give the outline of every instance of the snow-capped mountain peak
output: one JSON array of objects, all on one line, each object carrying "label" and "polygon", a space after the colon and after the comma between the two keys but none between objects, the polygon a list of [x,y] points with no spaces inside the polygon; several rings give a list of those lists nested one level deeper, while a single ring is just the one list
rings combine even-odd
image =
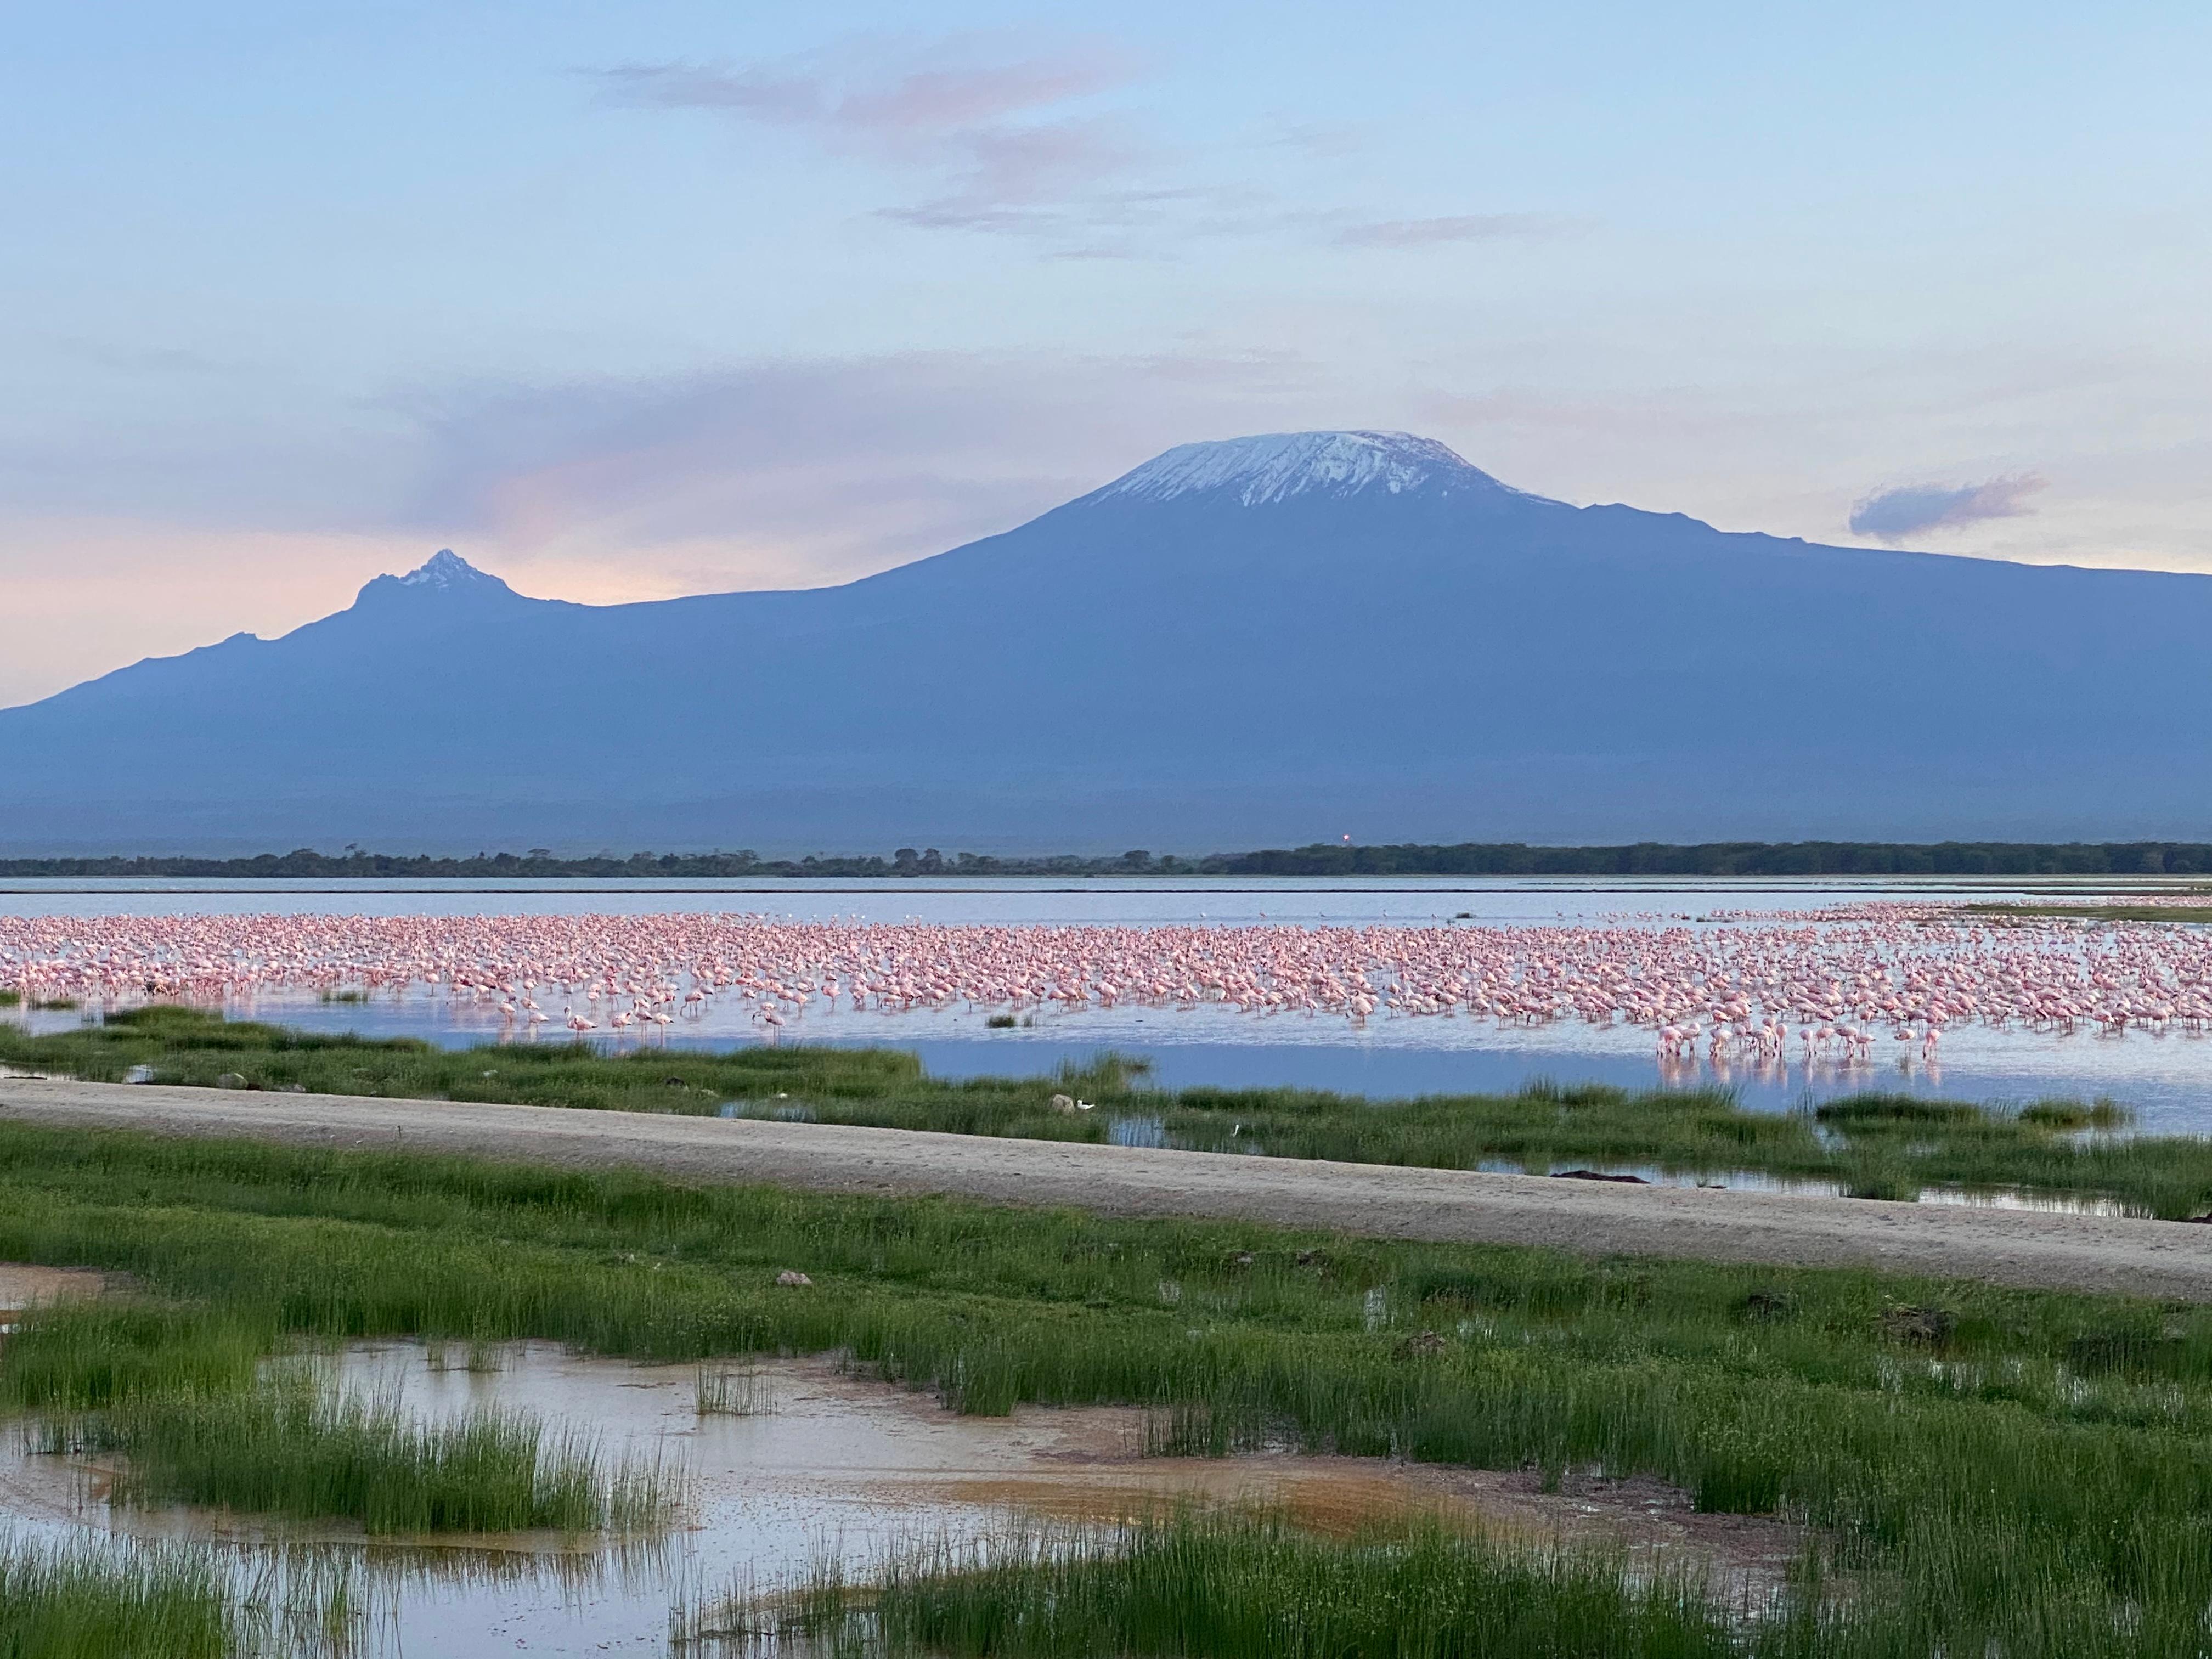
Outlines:
[{"label": "snow-capped mountain peak", "polygon": [[1275,434],[1187,444],[1170,449],[1094,493],[1090,501],[1126,498],[1160,501],[1201,492],[1231,491],[1243,506],[1256,506],[1316,492],[1340,496],[1375,490],[1394,495],[1422,489],[1478,489],[1517,495],[1437,441],[1401,432],[1347,430]]}]

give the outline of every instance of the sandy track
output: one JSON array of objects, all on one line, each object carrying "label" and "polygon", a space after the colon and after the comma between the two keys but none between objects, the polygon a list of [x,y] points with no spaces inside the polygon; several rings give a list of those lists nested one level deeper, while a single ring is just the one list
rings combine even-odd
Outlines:
[{"label": "sandy track", "polygon": [[0,1116],[24,1121],[208,1137],[248,1137],[298,1145],[450,1152],[582,1168],[623,1165],[696,1182],[757,1182],[830,1193],[954,1194],[993,1202],[1071,1206],[1107,1215],[1225,1218],[1384,1237],[1544,1245],[1577,1251],[1813,1266],[1868,1266],[2019,1285],[2124,1292],[2212,1303],[2212,1227],[2129,1219],[1597,1182],[883,1130],[536,1107],[0,1079]]}]

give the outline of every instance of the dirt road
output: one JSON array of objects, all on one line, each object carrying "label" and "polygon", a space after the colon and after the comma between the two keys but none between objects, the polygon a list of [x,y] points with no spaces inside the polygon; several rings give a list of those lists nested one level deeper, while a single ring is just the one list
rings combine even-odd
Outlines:
[{"label": "dirt road", "polygon": [[1591,1254],[1626,1254],[1813,1266],[1869,1266],[2021,1285],[2124,1292],[2212,1303],[2212,1225],[1598,1182],[882,1130],[532,1107],[0,1079],[0,1119],[194,1136],[248,1137],[299,1145],[451,1152],[583,1168],[624,1165],[692,1182],[759,1182],[830,1193],[949,1194],[992,1202],[1073,1206],[1103,1214],[1231,1218],[1389,1237],[1542,1245]]}]

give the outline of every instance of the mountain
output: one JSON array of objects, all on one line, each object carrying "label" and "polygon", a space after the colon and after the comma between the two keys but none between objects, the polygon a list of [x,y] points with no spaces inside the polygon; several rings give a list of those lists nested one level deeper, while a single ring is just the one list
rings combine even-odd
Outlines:
[{"label": "mountain", "polygon": [[2205,720],[2212,579],[1814,545],[1616,506],[1577,507],[1510,489],[1436,442],[1401,434],[1328,431],[1186,445],[1014,530],[842,586],[596,607],[526,598],[447,551],[410,574],[370,581],[350,608],[270,641],[248,636],[126,668],[0,716],[0,847],[28,850],[222,850],[354,841],[388,848],[753,846],[764,853],[927,844],[977,850],[1193,850],[1317,840],[1618,840],[2212,837],[2212,723]]}]

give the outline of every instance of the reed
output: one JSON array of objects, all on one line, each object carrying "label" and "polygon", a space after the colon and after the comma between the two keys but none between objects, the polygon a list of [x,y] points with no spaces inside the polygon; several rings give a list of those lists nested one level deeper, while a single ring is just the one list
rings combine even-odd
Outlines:
[{"label": "reed", "polygon": [[11,1659],[118,1659],[118,1656],[158,1656],[160,1659],[232,1659],[246,1647],[246,1635],[228,1585],[208,1556],[194,1553],[94,1543],[45,1548],[0,1535],[0,1652]]},{"label": "reed", "polygon": [[216,1310],[129,1298],[53,1304],[26,1316],[0,1352],[0,1405],[55,1414],[104,1410],[143,1396],[178,1396],[243,1389],[251,1383],[264,1357],[279,1344],[277,1327],[266,1315],[229,1307]]},{"label": "reed", "polygon": [[860,1655],[1205,1656],[1206,1659],[1737,1659],[1744,1651],[1728,1620],[1694,1577],[1632,1574],[1620,1559],[1562,1552],[1531,1555],[1429,1526],[1340,1542],[1313,1538],[1267,1516],[1186,1516],[1114,1530],[1023,1533],[970,1546],[935,1544],[899,1556],[871,1581],[856,1586],[832,1568],[772,1596],[735,1595],[685,1620],[684,1646],[753,1637],[756,1647]]},{"label": "reed", "polygon": [[657,1464],[625,1463],[611,1468],[596,1443],[571,1434],[552,1433],[532,1414],[483,1407],[452,1422],[422,1423],[408,1417],[396,1401],[340,1395],[307,1382],[289,1381],[238,1391],[140,1399],[118,1410],[83,1419],[49,1437],[49,1449],[121,1455],[124,1462],[112,1492],[115,1502],[137,1506],[185,1502],[297,1518],[351,1520],[373,1534],[549,1529],[563,1532],[640,1531],[665,1523],[678,1498],[673,1478]]},{"label": "reed", "polygon": [[699,1416],[722,1415],[741,1417],[774,1415],[782,1408],[781,1393],[775,1376],[757,1368],[732,1370],[724,1367],[702,1365],[698,1369],[695,1381],[696,1411]]}]

